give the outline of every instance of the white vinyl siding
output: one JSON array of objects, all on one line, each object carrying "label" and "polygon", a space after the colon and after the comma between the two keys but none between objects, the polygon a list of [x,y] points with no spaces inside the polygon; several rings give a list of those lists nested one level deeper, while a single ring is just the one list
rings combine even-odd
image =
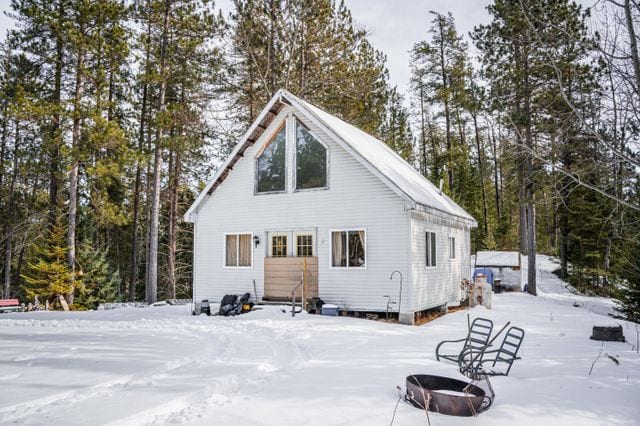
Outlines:
[{"label": "white vinyl siding", "polygon": [[[434,308],[448,303],[454,305],[460,301],[460,283],[463,278],[469,278],[470,272],[470,231],[454,221],[423,213],[412,211],[411,216],[411,242],[412,264],[411,268],[412,290],[412,310],[417,311]],[[426,246],[427,241],[426,232],[432,232],[436,234],[436,267],[427,267]],[[456,259],[450,259],[450,239],[445,236],[450,236],[455,239],[456,247]]]},{"label": "white vinyl siding", "polygon": [[[385,294],[397,294],[398,282],[389,280],[389,274],[396,269],[402,272],[406,283],[409,278],[409,260],[408,256],[409,224],[405,201],[301,112],[295,114],[327,148],[328,160],[327,189],[295,191],[291,183],[287,192],[261,195],[254,195],[255,157],[265,143],[294,109],[288,105],[276,117],[253,146],[249,148],[224,181],[211,196],[205,198],[196,213],[197,224],[195,237],[197,250],[194,254],[194,299],[218,300],[226,294],[237,294],[253,288],[254,279],[259,299],[263,296],[264,276],[264,258],[269,255],[269,231],[293,231],[312,230],[315,237],[313,255],[318,257],[319,263],[318,279],[319,295],[325,302],[336,304],[347,310],[384,311],[386,304]],[[366,227],[365,268],[331,268],[330,230],[357,230]],[[219,262],[210,262],[211,257],[223,258],[224,243],[218,237],[232,227],[251,231],[260,238],[259,246],[253,248],[253,268],[222,268]],[[403,310],[407,311],[409,302],[409,286],[405,284],[402,298]],[[290,238],[288,244],[291,255],[295,255],[295,238]],[[289,167],[287,182],[295,182],[294,171]],[[293,150],[288,150],[288,164],[294,164]]]}]

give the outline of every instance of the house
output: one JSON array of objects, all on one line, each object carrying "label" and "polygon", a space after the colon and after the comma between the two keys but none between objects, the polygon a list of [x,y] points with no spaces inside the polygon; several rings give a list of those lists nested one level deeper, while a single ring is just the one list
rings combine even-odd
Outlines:
[{"label": "house", "polygon": [[[385,312],[389,295],[396,304],[390,305],[396,313],[401,298],[400,321],[411,324],[417,312],[444,305],[457,303],[460,299],[460,282],[470,268],[470,229],[478,225],[472,217],[379,140],[284,90],[278,90],[186,213],[185,220],[194,224],[193,299],[220,300],[225,294],[254,293],[254,280],[258,300],[286,300],[298,282],[303,282],[306,298],[316,296],[347,311]],[[391,275],[396,269],[402,276],[401,294],[399,274]]]},{"label": "house", "polygon": [[492,281],[500,280],[501,286],[515,289],[520,289],[522,281],[522,260],[519,252],[505,251],[478,251],[475,257],[475,269],[490,269],[492,272]]}]

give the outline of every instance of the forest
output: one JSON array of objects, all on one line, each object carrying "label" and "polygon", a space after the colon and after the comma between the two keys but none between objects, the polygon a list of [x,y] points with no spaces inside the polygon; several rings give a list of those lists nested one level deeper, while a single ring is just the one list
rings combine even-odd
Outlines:
[{"label": "forest", "polygon": [[[505,250],[556,255],[560,260],[559,276],[584,293],[614,297],[620,301],[620,314],[640,322],[640,58],[640,3],[636,0],[600,0],[588,8],[569,0],[495,0],[488,8],[491,21],[464,35],[457,30],[455,17],[446,11],[416,10],[424,16],[424,37],[411,48],[411,88],[405,93],[390,83],[386,54],[376,48],[343,0],[233,0],[232,12],[226,14],[208,0],[12,0],[8,13],[16,23],[0,47],[0,265],[4,298],[47,301],[58,309],[94,309],[101,302],[190,298],[191,289],[192,228],[181,216],[264,105],[279,88],[286,89],[384,141],[479,221],[472,233],[472,250]],[[536,294],[535,256],[529,256],[528,292]]]}]

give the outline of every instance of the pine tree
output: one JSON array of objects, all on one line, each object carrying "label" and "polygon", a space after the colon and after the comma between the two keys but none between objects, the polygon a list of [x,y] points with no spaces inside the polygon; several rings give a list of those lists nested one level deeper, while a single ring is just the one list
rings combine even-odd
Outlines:
[{"label": "pine tree", "polygon": [[460,107],[460,101],[464,91],[464,75],[466,59],[466,45],[458,34],[452,14],[445,15],[431,11],[434,16],[429,31],[432,40],[417,42],[412,49],[412,80],[418,96],[421,101],[425,99],[441,107],[439,114],[444,120],[444,133],[445,145],[442,151],[446,159],[447,188],[453,195],[457,192],[454,175],[457,168],[456,153],[461,154],[464,149],[464,136],[461,128],[462,124],[458,121],[459,128],[458,143],[455,143],[454,124],[456,109]]},{"label": "pine tree", "polygon": [[107,249],[95,249],[89,241],[85,241],[80,245],[78,255],[78,263],[79,267],[78,274],[82,279],[81,284],[78,288],[76,300],[77,305],[81,308],[90,309],[95,309],[101,303],[112,303],[120,300],[119,289],[120,276],[117,271],[112,271],[111,267],[107,259],[108,253]]},{"label": "pine tree", "polygon": [[25,283],[23,290],[28,298],[32,299],[37,296],[52,303],[58,302],[65,311],[69,309],[65,296],[74,290],[74,282],[79,281],[70,268],[67,261],[68,249],[65,236],[66,230],[59,218],[48,232],[42,246],[34,247],[37,253],[34,262],[28,263],[28,270],[23,276]]},{"label": "pine tree", "polygon": [[386,57],[370,45],[365,31],[357,29],[350,12],[343,2],[337,3],[332,0],[289,2],[274,0],[262,2],[251,0],[235,0],[235,10],[231,17],[230,63],[226,66],[230,74],[226,78],[234,83],[230,92],[230,111],[240,111],[239,117],[245,126],[252,122],[262,107],[279,88],[285,88],[370,133],[377,134],[384,120],[385,110],[389,89],[387,83],[388,73],[385,67]]},{"label": "pine tree", "polygon": [[414,163],[414,153],[413,138],[409,120],[408,113],[402,103],[404,98],[397,92],[397,88],[394,87],[389,94],[386,118],[379,132],[381,139],[404,159],[410,163]]}]

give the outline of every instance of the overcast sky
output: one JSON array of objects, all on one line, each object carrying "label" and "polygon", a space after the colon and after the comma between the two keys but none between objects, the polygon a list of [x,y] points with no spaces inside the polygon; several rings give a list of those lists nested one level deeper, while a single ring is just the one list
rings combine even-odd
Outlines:
[{"label": "overcast sky", "polygon": [[[387,55],[391,83],[398,86],[401,92],[406,92],[410,74],[409,68],[410,50],[415,43],[426,38],[430,20],[429,11],[431,10],[443,13],[451,12],[454,16],[460,33],[466,35],[476,25],[488,22],[489,17],[485,7],[492,1],[488,0],[454,1],[447,0],[345,0],[355,20],[370,32],[370,40],[375,47]],[[3,13],[0,17],[0,33],[3,39],[6,32],[12,25],[12,21]],[[215,3],[227,13],[230,9],[231,0],[219,0]],[[9,10],[10,0],[0,0],[0,7],[3,12]]]}]

